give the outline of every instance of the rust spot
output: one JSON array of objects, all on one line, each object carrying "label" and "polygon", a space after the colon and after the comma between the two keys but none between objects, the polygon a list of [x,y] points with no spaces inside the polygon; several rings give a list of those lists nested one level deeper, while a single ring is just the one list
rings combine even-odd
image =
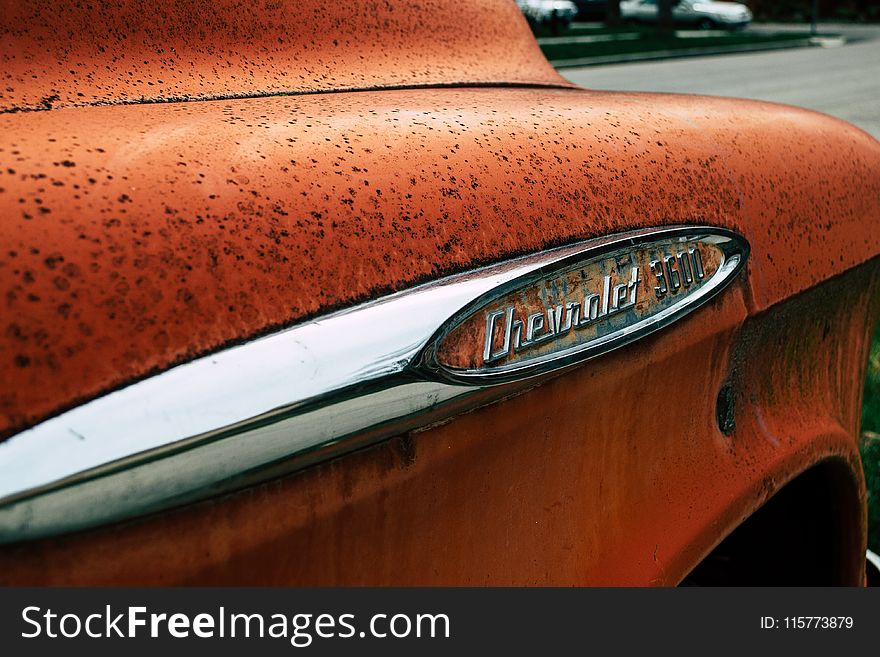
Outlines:
[{"label": "rust spot", "polygon": [[407,434],[398,437],[394,442],[395,451],[400,463],[403,468],[408,468],[416,463],[417,455],[417,450],[415,440],[411,434]]}]

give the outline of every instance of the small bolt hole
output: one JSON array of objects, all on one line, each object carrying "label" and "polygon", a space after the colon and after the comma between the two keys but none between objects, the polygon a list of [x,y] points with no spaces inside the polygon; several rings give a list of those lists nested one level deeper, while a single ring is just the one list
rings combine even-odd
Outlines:
[{"label": "small bolt hole", "polygon": [[719,428],[723,434],[730,436],[735,430],[735,412],[734,393],[731,385],[725,384],[720,390],[718,395],[716,409],[716,417]]}]

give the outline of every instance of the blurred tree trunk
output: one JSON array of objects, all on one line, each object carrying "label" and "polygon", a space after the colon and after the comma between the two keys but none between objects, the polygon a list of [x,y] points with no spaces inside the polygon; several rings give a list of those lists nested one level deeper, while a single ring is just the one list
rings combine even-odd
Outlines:
[{"label": "blurred tree trunk", "polygon": [[608,0],[606,10],[605,23],[609,26],[619,26],[621,23],[620,0]]},{"label": "blurred tree trunk", "polygon": [[672,14],[673,0],[658,0],[658,34],[665,36],[672,36],[674,32],[674,27]]}]

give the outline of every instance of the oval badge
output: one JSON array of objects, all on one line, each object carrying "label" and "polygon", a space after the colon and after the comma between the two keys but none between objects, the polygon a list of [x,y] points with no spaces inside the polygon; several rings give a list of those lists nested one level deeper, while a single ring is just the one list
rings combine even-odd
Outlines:
[{"label": "oval badge", "polygon": [[665,327],[704,304],[727,285],[744,265],[750,247],[744,238],[728,230],[708,227],[676,227],[613,237],[563,257],[484,294],[451,318],[429,343],[423,361],[426,367],[441,377],[462,383],[480,384],[505,382],[541,374],[615,349]]}]

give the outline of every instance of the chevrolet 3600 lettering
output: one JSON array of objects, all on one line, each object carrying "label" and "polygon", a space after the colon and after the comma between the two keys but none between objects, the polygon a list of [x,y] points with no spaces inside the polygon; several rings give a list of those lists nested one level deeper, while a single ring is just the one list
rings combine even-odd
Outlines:
[{"label": "chevrolet 3600 lettering", "polygon": [[[580,301],[559,303],[544,311],[531,314],[524,321],[513,318],[517,309],[513,306],[491,312],[487,316],[486,338],[483,359],[484,365],[508,356],[512,345],[515,352],[524,350],[548,339],[561,336],[572,330],[577,330],[617,313],[636,306],[639,283],[641,282],[639,267],[632,267],[630,281],[613,285],[611,275],[604,275],[601,292],[594,294],[586,294]],[[651,271],[656,274],[658,285],[654,288],[657,296],[662,298],[669,290],[666,283],[667,271],[674,293],[683,285],[687,289],[694,283],[698,284],[705,278],[699,248],[691,248],[686,252],[651,262]],[[495,350],[496,331],[503,317],[503,345],[500,350]],[[582,282],[587,283],[585,272],[579,271]],[[680,273],[675,268],[677,262],[681,268]],[[522,334],[525,325],[525,339]]]},{"label": "chevrolet 3600 lettering", "polygon": [[[429,358],[443,374],[459,382],[483,382],[491,380],[511,380],[561,367],[627,344],[665,326],[693,310],[719,292],[745,264],[749,249],[743,237],[727,231],[705,227],[680,227],[646,231],[634,236],[613,236],[596,245],[543,264],[540,269],[499,285],[456,315],[442,331],[435,347],[428,348]],[[474,336],[480,336],[480,343],[475,344]]]},{"label": "chevrolet 3600 lettering", "polygon": [[494,585],[863,584],[866,571],[865,485],[858,452],[861,388],[872,331],[880,311],[880,143],[852,125],[806,110],[738,99],[590,91],[569,83],[548,64],[513,0],[248,1],[185,2],[0,0],[0,585]]}]

